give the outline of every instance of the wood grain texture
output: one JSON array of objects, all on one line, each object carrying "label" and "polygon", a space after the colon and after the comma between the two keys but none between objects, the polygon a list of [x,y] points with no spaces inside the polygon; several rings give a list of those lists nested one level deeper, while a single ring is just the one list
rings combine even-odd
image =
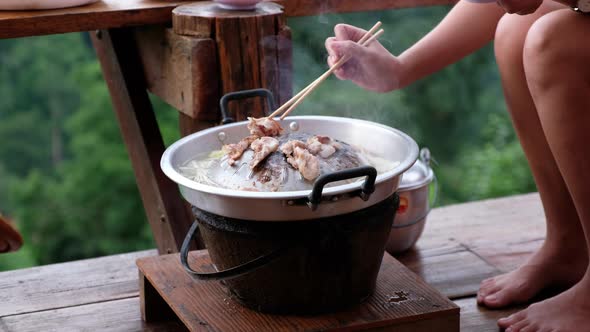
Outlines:
[{"label": "wood grain texture", "polygon": [[[175,33],[197,39],[213,39],[216,46],[218,70],[217,75],[219,79],[220,95],[230,92],[258,88],[267,88],[275,94],[276,104],[280,101],[282,95],[290,95],[290,86],[284,85],[284,92],[281,88],[281,74],[287,79],[291,79],[291,45],[290,36],[283,33],[286,28],[281,7],[273,3],[263,3],[258,5],[255,11],[231,11],[220,9],[214,2],[199,2],[181,6],[173,10],[173,28]],[[261,117],[268,113],[265,103],[261,99],[255,98],[229,104],[229,112],[235,120],[244,120],[250,116]],[[205,84],[199,86],[193,85],[193,92],[198,95]],[[215,112],[218,108],[209,108]],[[207,68],[214,67],[208,64]],[[285,60],[280,59],[284,56]]]},{"label": "wood grain texture", "polygon": [[[171,13],[174,8],[180,5],[190,3],[195,1],[151,0],[103,0],[97,3],[86,6],[55,10],[33,11],[0,11],[0,39],[84,31],[144,25],[167,23],[171,21]],[[372,1],[338,0],[321,1],[305,0],[284,0],[276,1],[285,7],[286,16],[307,16],[327,13],[346,12],[353,12],[449,4],[455,2],[454,0],[376,0]]]},{"label": "wood grain texture", "polygon": [[139,297],[131,298],[58,309],[5,317],[0,317],[0,331],[7,332],[35,332],[44,331],[77,332],[83,331],[96,332],[129,331],[159,332],[168,331],[186,331],[183,325],[177,321],[150,323],[143,322],[139,311]]},{"label": "wood grain texture", "polygon": [[0,38],[10,38],[30,36],[115,28],[128,26],[153,24],[170,22],[171,13],[174,8],[188,2],[186,1],[160,0],[103,0],[96,3],[85,6],[53,10],[31,11],[0,11]]},{"label": "wood grain texture", "polygon": [[451,243],[447,245],[429,249],[417,250],[413,249],[397,257],[400,261],[416,274],[423,278],[426,282],[440,291],[446,296],[452,299],[461,298],[466,296],[470,296],[476,293],[482,280],[496,275],[501,274],[499,270],[486,262],[465,247]]},{"label": "wood grain texture", "polygon": [[133,297],[138,296],[137,275],[137,270],[134,263],[137,258],[157,255],[155,249],[127,254],[109,256],[97,259],[84,260],[5,272],[0,273],[0,317],[64,307],[74,306],[103,301]]},{"label": "wood grain texture", "polygon": [[497,325],[497,321],[499,318],[506,317],[524,308],[525,307],[515,307],[499,310],[492,310],[481,307],[476,304],[476,299],[473,297],[455,301],[455,304],[461,307],[461,332],[496,332],[501,331]]},{"label": "wood grain texture", "polygon": [[146,90],[146,84],[133,31],[129,28],[104,31],[99,35],[94,35],[92,39],[107,83],[122,136],[127,148],[143,203],[154,238],[160,253],[177,252],[193,220],[186,210],[177,185],[165,176],[160,167],[160,160],[165,148],[150,100]]},{"label": "wood grain texture", "polygon": [[[379,329],[387,326],[415,331],[431,331],[435,327],[440,331],[458,331],[458,308],[442,295],[418,278],[400,263],[386,254],[378,277],[376,293],[358,307],[342,312],[318,316],[296,316],[266,315],[248,309],[234,302],[217,281],[194,281],[184,270],[179,261],[178,255],[168,255],[151,258],[138,259],[137,264],[140,270],[176,313],[186,326],[191,330],[224,331],[286,331],[290,330],[311,331],[319,330],[326,331],[345,329],[349,331]],[[192,252],[189,258],[190,264],[204,270],[211,270],[212,266],[205,251]],[[426,326],[412,324],[424,320],[431,320]],[[444,325],[440,321],[446,321],[446,329],[441,329]]]},{"label": "wood grain texture", "polygon": [[501,271],[510,271],[524,262],[541,244],[545,236],[545,217],[538,193],[527,194],[455,205],[434,209],[428,218],[424,232],[417,244],[418,250],[440,247],[452,243],[463,246],[481,258]]},{"label": "wood grain texture", "polygon": [[196,120],[207,122],[216,122],[221,118],[218,110],[219,90],[219,83],[216,45],[214,40],[209,38],[195,38],[178,35],[164,26],[149,26],[134,29],[148,90],[181,112]]}]

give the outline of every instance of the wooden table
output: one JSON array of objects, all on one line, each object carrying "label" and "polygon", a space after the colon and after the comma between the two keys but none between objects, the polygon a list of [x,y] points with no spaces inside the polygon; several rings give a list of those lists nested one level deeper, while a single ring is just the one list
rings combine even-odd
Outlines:
[{"label": "wooden table", "polygon": [[[435,209],[428,218],[426,229],[416,248],[401,257],[401,261],[461,307],[461,331],[477,332],[498,331],[496,320],[517,310],[513,308],[505,310],[487,310],[476,306],[474,296],[483,278],[510,270],[522,262],[534,250],[540,247],[545,235],[543,210],[537,193],[493,200],[470,203]],[[141,321],[138,293],[138,273],[134,259],[157,254],[155,250],[127,254],[0,273],[0,331],[12,332],[43,331],[178,331],[182,326],[175,322],[154,324],[146,324]]]}]

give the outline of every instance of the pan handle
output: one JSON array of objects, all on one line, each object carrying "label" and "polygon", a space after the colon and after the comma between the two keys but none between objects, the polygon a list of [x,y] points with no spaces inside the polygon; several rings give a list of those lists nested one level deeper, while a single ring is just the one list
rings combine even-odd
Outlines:
[{"label": "pan handle", "polygon": [[377,175],[377,170],[371,166],[363,166],[326,174],[319,177],[314,183],[312,191],[308,197],[307,205],[311,208],[312,211],[315,211],[320,203],[322,198],[324,188],[328,183],[338,181],[364,176],[366,177],[365,181],[361,187],[360,198],[366,201],[370,198],[370,196],[375,190],[375,183]]},{"label": "pan handle", "polygon": [[188,261],[188,256],[190,245],[198,229],[198,223],[196,220],[189,230],[184,240],[181,248],[180,257],[181,262],[186,272],[187,272],[193,277],[200,280],[221,280],[234,278],[259,268],[267,264],[280,257],[290,249],[288,245],[273,251],[269,254],[263,255],[243,264],[221,271],[209,273],[197,272],[190,267]]},{"label": "pan handle", "polygon": [[261,97],[266,99],[268,110],[272,111],[276,108],[274,96],[270,90],[266,89],[261,88],[257,89],[245,90],[240,91],[232,92],[225,94],[220,100],[220,108],[222,116],[222,124],[226,124],[235,122],[235,119],[230,116],[228,110],[228,105],[230,101],[235,100],[239,100],[251,98],[256,97]]}]

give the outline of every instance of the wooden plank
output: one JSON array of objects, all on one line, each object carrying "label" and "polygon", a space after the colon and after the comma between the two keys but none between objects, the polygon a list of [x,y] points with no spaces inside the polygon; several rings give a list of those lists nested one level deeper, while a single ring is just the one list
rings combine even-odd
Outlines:
[{"label": "wooden plank", "polygon": [[521,195],[448,206],[434,209],[428,218],[424,232],[421,238],[418,242],[418,246],[430,248],[450,244],[460,244],[492,265],[502,271],[509,271],[523,263],[533,251],[539,247],[545,237],[545,218],[538,193]]},{"label": "wooden plank", "polygon": [[142,320],[148,323],[157,322],[172,321],[178,319],[170,307],[159,295],[157,291],[146,278],[140,270],[139,273],[140,306]]},{"label": "wooden plank", "polygon": [[444,246],[440,246],[427,249],[428,248],[413,249],[397,257],[400,261],[415,273],[421,277],[429,284],[451,299],[472,296],[477,293],[480,284],[483,279],[499,274],[500,271],[486,262],[463,246],[457,244]]},{"label": "wooden plank", "polygon": [[[103,0],[97,3],[85,6],[65,9],[37,11],[0,11],[0,39],[84,31],[144,25],[167,23],[171,21],[171,11],[179,5],[194,2],[193,1],[153,0]],[[303,16],[341,12],[351,12],[375,10],[449,4],[455,0],[381,0],[367,1],[345,0],[316,1],[310,0],[283,0],[278,2],[283,5],[287,16]]]},{"label": "wooden plank", "polygon": [[137,25],[145,25],[170,22],[171,18],[171,13],[174,8],[189,1],[157,0],[104,0],[85,6],[63,9],[34,11],[0,11],[0,39],[30,36],[115,28]]},{"label": "wooden plank", "polygon": [[455,304],[461,307],[461,332],[497,332],[500,330],[496,323],[499,318],[510,316],[513,313],[523,309],[523,307],[513,307],[508,309],[498,310],[492,310],[481,307],[476,304],[476,299],[473,297],[455,301]]},{"label": "wooden plank", "polygon": [[4,332],[28,332],[49,331],[70,332],[89,331],[96,332],[103,331],[107,332],[116,331],[143,331],[148,332],[171,331],[186,331],[183,325],[176,321],[146,323],[142,321],[139,308],[139,297],[131,298],[57,309],[19,315],[0,317],[0,330]]},{"label": "wooden plank", "polygon": [[[142,273],[190,330],[199,330],[206,325],[208,331],[229,331],[233,330],[248,331],[332,331],[345,329],[349,331],[380,329],[387,326],[405,331],[432,331],[434,325],[441,331],[458,331],[458,308],[442,295],[426,284],[393,258],[385,254],[378,278],[375,293],[359,306],[345,311],[316,316],[301,316],[267,315],[251,310],[233,302],[219,283],[212,281],[194,281],[183,269],[178,259],[178,255],[167,255],[137,260],[137,265]],[[213,269],[206,251],[197,251],[188,256],[192,265],[204,270]],[[428,325],[414,324],[423,320],[431,320]],[[440,328],[446,325],[445,330]]]},{"label": "wooden plank", "polygon": [[169,253],[178,251],[193,219],[187,212],[176,184],[165,176],[160,167],[160,159],[165,149],[153,109],[146,90],[146,85],[132,29],[114,29],[91,37],[100,62],[106,82],[107,82],[122,135],[128,151],[149,223],[160,253]]},{"label": "wooden plank", "polygon": [[148,90],[181,112],[194,119],[206,122],[217,122],[221,118],[218,110],[219,90],[219,84],[216,46],[214,40],[207,38],[194,38],[178,35],[164,26],[148,26],[134,29]]},{"label": "wooden plank", "polygon": [[154,256],[158,253],[154,250],[148,250],[139,252],[44,266],[5,272],[0,273],[0,317],[92,303],[134,297],[138,295],[137,269],[135,265],[135,260],[142,257]]},{"label": "wooden plank", "polygon": [[[110,331],[114,330],[129,331],[184,331],[183,325],[177,322],[142,323],[139,308],[139,298],[132,298],[47,311],[30,314],[10,316],[0,318],[0,327],[7,332],[17,331],[22,332],[31,332],[57,330],[62,331],[78,331],[82,330],[93,331]],[[460,323],[462,332],[498,332],[497,319],[507,316],[521,309],[520,307],[502,310],[490,310],[476,305],[474,297],[454,301],[461,309]],[[397,332],[403,331],[396,327]]]}]

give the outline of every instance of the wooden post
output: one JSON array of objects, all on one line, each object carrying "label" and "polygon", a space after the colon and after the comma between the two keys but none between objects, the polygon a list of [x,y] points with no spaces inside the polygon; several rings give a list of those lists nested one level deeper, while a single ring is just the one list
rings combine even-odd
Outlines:
[{"label": "wooden post", "polygon": [[[290,31],[285,23],[282,7],[270,2],[258,4],[255,10],[245,11],[235,11],[223,9],[213,2],[199,2],[178,7],[173,12],[173,30],[178,35],[201,40],[209,40],[214,42],[218,68],[218,87],[220,96],[229,92],[257,88],[267,88],[275,94],[277,104],[287,100],[292,95],[291,80],[291,38]],[[244,120],[248,116],[260,117],[264,115],[265,104],[260,100],[248,100],[239,105],[229,105],[232,116],[238,120]],[[205,111],[213,113],[208,118],[219,114],[218,105]]]},{"label": "wooden post", "polygon": [[121,29],[101,30],[92,35],[92,40],[102,67],[103,73],[109,89],[117,118],[132,164],[146,213],[160,254],[177,252],[192,222],[192,217],[188,214],[176,185],[164,175],[160,168],[160,158],[165,148],[146,89],[146,84],[139,59],[139,55],[132,29],[123,28]]}]

